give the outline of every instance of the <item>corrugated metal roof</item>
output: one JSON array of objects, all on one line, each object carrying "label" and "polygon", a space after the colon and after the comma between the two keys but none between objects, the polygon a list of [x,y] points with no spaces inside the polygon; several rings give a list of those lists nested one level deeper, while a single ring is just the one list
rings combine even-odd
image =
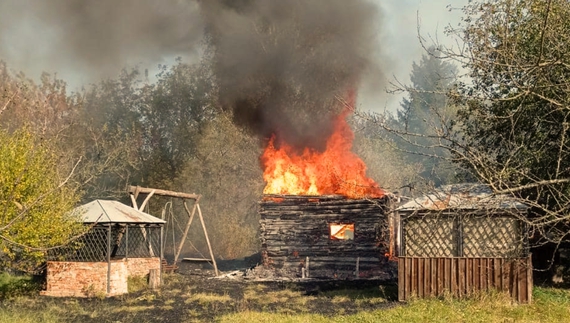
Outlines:
[{"label": "corrugated metal roof", "polygon": [[443,186],[432,192],[421,197],[412,199],[396,209],[400,211],[413,210],[434,210],[457,209],[510,209],[525,210],[529,207],[509,195],[496,195],[488,185],[467,183],[465,184],[456,184]]},{"label": "corrugated metal roof", "polygon": [[94,201],[78,207],[73,211],[80,215],[83,223],[126,223],[155,224],[162,224],[166,223],[165,221],[146,213],[140,211],[117,201],[107,200],[94,200]]}]

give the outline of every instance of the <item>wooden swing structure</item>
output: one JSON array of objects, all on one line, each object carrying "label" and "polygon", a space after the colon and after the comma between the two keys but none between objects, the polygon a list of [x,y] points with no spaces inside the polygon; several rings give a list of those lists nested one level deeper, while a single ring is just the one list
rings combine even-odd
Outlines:
[{"label": "wooden swing structure", "polygon": [[[209,251],[210,259],[204,258],[185,258],[182,260],[195,261],[211,261],[215,271],[215,275],[219,276],[217,265],[213,253],[199,203],[201,196],[202,195],[151,188],[146,188],[138,186],[129,186],[127,190],[129,194],[134,208],[141,211],[145,208],[148,202],[153,195],[157,195],[170,197],[181,198],[185,209],[188,215],[188,219],[182,236],[180,242],[176,248],[173,266],[176,265],[185,242],[192,222],[197,211]],[[137,203],[137,199],[140,193],[147,195],[139,207]],[[193,200],[194,203],[191,211],[186,202],[188,200]]]}]

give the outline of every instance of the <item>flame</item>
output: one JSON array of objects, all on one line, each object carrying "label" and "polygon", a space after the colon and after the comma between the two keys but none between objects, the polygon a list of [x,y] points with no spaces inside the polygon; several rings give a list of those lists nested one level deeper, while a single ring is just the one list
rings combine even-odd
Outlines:
[{"label": "flame", "polygon": [[272,136],[261,158],[264,169],[264,179],[266,183],[264,194],[296,195],[341,195],[348,198],[381,197],[386,194],[374,181],[366,176],[366,165],[360,158],[351,151],[354,135],[346,119],[350,112],[350,108],[346,108],[334,121],[334,130],[326,143],[326,148],[322,153],[311,148],[305,148],[301,154],[286,143],[282,143],[279,148],[275,148],[275,136]]}]

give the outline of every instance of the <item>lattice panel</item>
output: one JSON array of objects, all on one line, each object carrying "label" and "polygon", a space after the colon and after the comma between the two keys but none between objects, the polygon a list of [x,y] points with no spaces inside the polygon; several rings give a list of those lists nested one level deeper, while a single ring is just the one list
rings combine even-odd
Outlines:
[{"label": "lattice panel", "polygon": [[454,222],[452,218],[430,217],[419,217],[406,220],[403,228],[404,230],[405,254],[407,256],[438,257],[449,257],[457,255],[457,246],[456,242],[457,238],[454,233]]},{"label": "lattice panel", "polygon": [[84,235],[68,244],[64,247],[48,251],[48,260],[57,261],[77,261],[94,262],[107,261],[108,247],[111,253],[111,258],[138,257],[156,257],[160,256],[160,227],[147,227],[133,226],[129,227],[121,226],[113,226],[111,229],[111,236],[110,245],[108,238],[109,228],[103,226],[92,228]]},{"label": "lattice panel", "polygon": [[451,216],[424,215],[410,217],[402,221],[403,243],[403,255],[411,257],[520,257],[525,254],[527,246],[526,240],[527,236],[524,232],[522,223],[515,218],[503,216],[457,215]]},{"label": "lattice panel", "polygon": [[463,255],[467,257],[517,257],[522,253],[523,245],[520,225],[519,221],[513,218],[501,217],[489,218],[491,217],[474,217],[464,219],[463,224]]}]

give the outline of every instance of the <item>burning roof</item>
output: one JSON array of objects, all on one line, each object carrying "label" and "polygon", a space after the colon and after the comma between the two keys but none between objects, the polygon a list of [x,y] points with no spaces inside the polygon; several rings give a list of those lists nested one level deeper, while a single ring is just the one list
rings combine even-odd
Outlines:
[{"label": "burning roof", "polygon": [[508,195],[494,194],[493,190],[487,185],[471,183],[465,183],[463,184],[455,184],[443,186],[426,195],[411,200],[400,206],[397,210],[402,211],[427,210],[464,209],[508,209],[525,210],[529,207],[516,199]]}]

